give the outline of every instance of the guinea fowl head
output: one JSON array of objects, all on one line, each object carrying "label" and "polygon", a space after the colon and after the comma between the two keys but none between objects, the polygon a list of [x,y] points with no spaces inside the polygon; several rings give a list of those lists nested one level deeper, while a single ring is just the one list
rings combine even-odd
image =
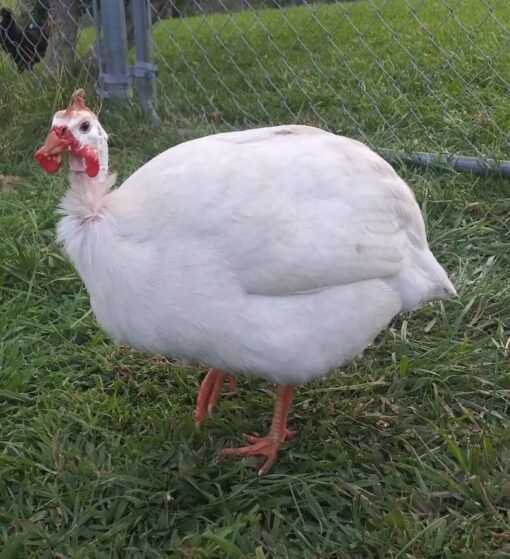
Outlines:
[{"label": "guinea fowl head", "polygon": [[83,89],[78,89],[73,94],[67,109],[59,111],[54,115],[49,132],[43,145],[35,153],[35,157],[41,166],[49,173],[56,173],[62,165],[64,154],[69,153],[69,166],[72,173],[86,173],[89,177],[96,178],[101,181],[106,177],[108,169],[108,154],[107,135],[95,114],[85,104],[85,93]]}]

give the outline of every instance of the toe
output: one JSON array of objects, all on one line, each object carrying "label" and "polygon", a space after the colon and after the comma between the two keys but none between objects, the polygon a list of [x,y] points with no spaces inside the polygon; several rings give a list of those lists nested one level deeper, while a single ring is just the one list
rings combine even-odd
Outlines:
[{"label": "toe", "polygon": [[258,471],[258,476],[263,476],[267,474],[274,464],[276,460],[277,456],[277,453],[275,448],[274,453],[273,453],[269,456],[263,465]]}]

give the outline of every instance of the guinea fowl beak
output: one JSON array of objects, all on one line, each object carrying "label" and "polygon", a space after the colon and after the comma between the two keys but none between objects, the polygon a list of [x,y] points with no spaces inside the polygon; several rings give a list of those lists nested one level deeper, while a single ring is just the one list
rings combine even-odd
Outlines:
[{"label": "guinea fowl beak", "polygon": [[62,153],[68,149],[74,139],[66,126],[53,126],[47,136],[44,145],[37,150],[34,155],[41,166],[49,173],[54,173],[58,171],[62,163]]},{"label": "guinea fowl beak", "polygon": [[57,129],[57,127],[53,127],[50,131],[46,139],[44,144],[38,151],[42,152],[43,156],[54,155],[60,153],[66,148],[63,146],[62,137],[62,131]]}]

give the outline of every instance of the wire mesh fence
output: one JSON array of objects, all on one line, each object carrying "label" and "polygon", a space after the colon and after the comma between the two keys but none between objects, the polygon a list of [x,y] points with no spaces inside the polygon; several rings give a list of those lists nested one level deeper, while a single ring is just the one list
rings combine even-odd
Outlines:
[{"label": "wire mesh fence", "polygon": [[19,75],[17,79],[43,89],[62,83],[93,88],[102,96],[127,97],[126,111],[140,99],[152,120],[195,135],[208,131],[286,123],[311,124],[366,141],[375,147],[417,151],[461,153],[479,158],[506,159],[510,113],[510,14],[506,0],[353,0],[309,4],[305,1],[251,0],[141,0],[17,0],[0,10],[0,76]]}]

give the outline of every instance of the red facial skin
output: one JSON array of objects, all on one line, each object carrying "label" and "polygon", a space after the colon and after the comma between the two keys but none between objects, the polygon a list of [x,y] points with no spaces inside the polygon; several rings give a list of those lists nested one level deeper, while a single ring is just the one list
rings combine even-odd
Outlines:
[{"label": "red facial skin", "polygon": [[88,176],[92,178],[96,176],[99,173],[100,165],[98,157],[96,151],[89,145],[78,144],[77,146],[72,148],[74,153],[80,156],[84,159],[86,163],[86,167],[85,171]]},{"label": "red facial skin", "polygon": [[100,165],[97,153],[91,146],[81,144],[77,140],[66,126],[53,126],[50,131],[43,146],[36,151],[34,155],[40,165],[49,173],[56,173],[60,168],[62,164],[62,159],[57,156],[70,148],[75,154],[85,159],[86,167],[85,171],[89,177],[94,177],[98,174]]}]

